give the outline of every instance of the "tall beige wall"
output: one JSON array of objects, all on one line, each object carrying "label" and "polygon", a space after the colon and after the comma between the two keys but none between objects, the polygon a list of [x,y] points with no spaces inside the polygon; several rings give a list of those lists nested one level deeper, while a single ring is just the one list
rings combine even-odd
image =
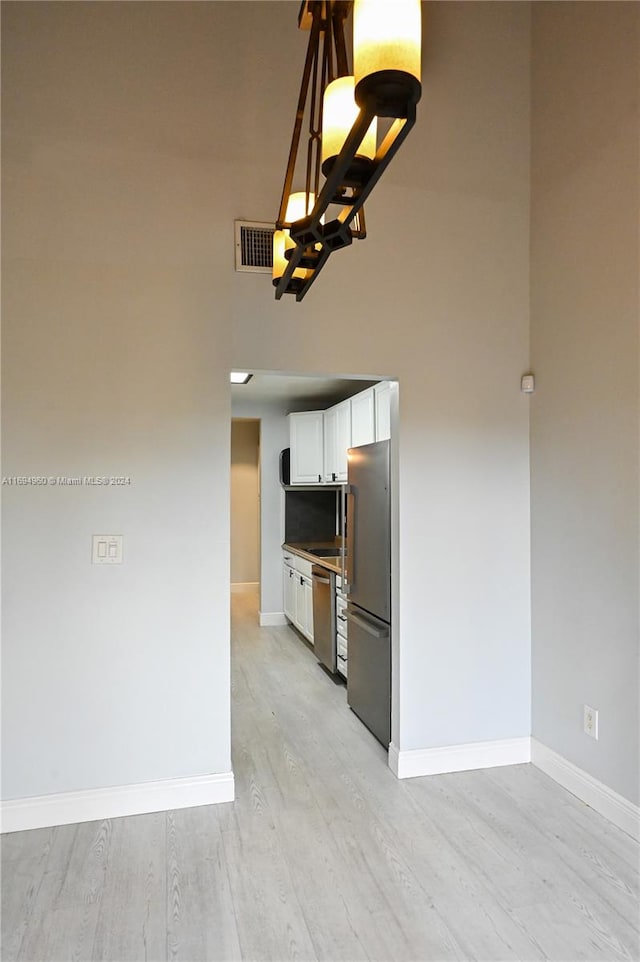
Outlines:
[{"label": "tall beige wall", "polygon": [[[521,3],[438,3],[425,7],[424,92],[417,125],[367,206],[368,240],[334,256],[304,303],[274,302],[269,278],[233,273],[233,219],[273,220],[279,203],[304,49],[293,3],[51,3],[3,4],[4,474],[119,474],[133,478],[125,490],[10,489],[4,498],[3,792],[14,797],[229,770],[229,370],[234,364],[274,371],[399,376],[399,596],[394,677],[398,747],[412,749],[529,735],[529,401],[518,393],[520,375],[529,365],[529,7]],[[125,564],[104,570],[88,563],[91,533],[124,535]]]},{"label": "tall beige wall", "polygon": [[260,422],[256,420],[233,418],[231,425],[231,583],[257,583],[260,579],[260,480],[259,475],[260,453]]},{"label": "tall beige wall", "polygon": [[[639,719],[638,528],[638,424],[639,128],[640,7],[634,3],[560,3],[533,4],[532,214],[532,276],[531,357],[537,383],[531,421],[533,661],[533,733],[536,738],[629,799],[638,800]],[[583,703],[599,710],[600,736],[596,742],[583,733]]]},{"label": "tall beige wall", "polygon": [[[214,4],[18,4],[3,5],[3,474],[11,475],[127,476],[132,482],[122,487],[3,487],[2,791],[6,799],[226,772],[230,769],[229,587],[230,339],[228,304],[235,200],[212,184],[212,151],[195,142],[205,125],[199,87],[224,89],[225,78],[214,51],[224,42]],[[91,565],[91,537],[95,532],[124,535],[124,564],[105,567]]]}]

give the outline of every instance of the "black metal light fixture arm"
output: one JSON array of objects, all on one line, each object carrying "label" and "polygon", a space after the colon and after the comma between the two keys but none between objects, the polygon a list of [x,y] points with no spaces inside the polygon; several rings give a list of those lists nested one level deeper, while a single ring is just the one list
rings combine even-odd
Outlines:
[{"label": "black metal light fixture arm", "polygon": [[296,244],[287,267],[276,289],[276,299],[286,292],[294,271],[298,267],[306,249],[317,243],[323,245],[315,265],[295,291],[297,302],[302,300],[332,252],[351,243],[351,223],[402,144],[415,122],[416,116],[416,107],[414,103],[407,104],[407,117],[396,119],[377,151],[369,173],[361,186],[356,189],[337,219],[326,225],[320,223],[330,204],[334,203],[337,192],[376,113],[376,102],[374,97],[369,97],[362,108],[327,179],[310,215],[291,224],[290,237]]},{"label": "black metal light fixture arm", "polygon": [[[344,33],[344,21],[352,5],[348,0],[305,0],[301,6],[299,24],[311,29],[290,152],[276,229],[288,233],[281,278],[274,272],[275,297],[279,299],[286,293],[295,294],[297,302],[302,300],[326,263],[331,253],[351,244],[353,239],[365,237],[363,205],[415,123],[417,102],[421,92],[419,70],[382,70],[366,76],[356,84],[355,97],[359,112],[337,155],[329,156],[322,167],[327,179],[319,194],[319,142],[322,131],[322,92],[335,77],[349,76]],[[311,113],[306,170],[306,210],[311,205],[310,196],[314,196],[313,208],[309,214],[292,222],[286,221],[288,201],[291,195],[297,156],[309,89],[311,89]],[[393,122],[378,149],[367,154],[363,144],[373,122],[380,117],[390,118]],[[321,223],[331,205],[341,206],[339,215],[327,223]]]}]

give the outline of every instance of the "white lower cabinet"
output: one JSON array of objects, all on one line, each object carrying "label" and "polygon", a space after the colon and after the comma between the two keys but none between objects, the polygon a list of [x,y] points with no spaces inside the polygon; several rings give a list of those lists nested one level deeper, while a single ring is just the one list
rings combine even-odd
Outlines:
[{"label": "white lower cabinet", "polygon": [[313,608],[313,592],[312,581],[308,578],[304,578],[305,615],[305,619],[303,632],[311,644],[314,644]]},{"label": "white lower cabinet", "polygon": [[313,613],[312,584],[311,579],[296,572],[296,582],[295,586],[296,596],[296,610],[294,623],[298,630],[313,644]]},{"label": "white lower cabinet", "polygon": [[306,608],[306,601],[304,579],[300,574],[296,573],[296,612],[295,625],[302,634],[306,634],[306,621],[307,617]]},{"label": "white lower cabinet", "polygon": [[293,567],[285,561],[283,569],[283,585],[284,611],[285,615],[290,621],[295,623],[296,617],[296,583],[297,573]]},{"label": "white lower cabinet", "polygon": [[310,577],[311,569],[310,562],[291,555],[285,555],[283,567],[283,596],[284,612],[287,619],[313,644],[314,637],[313,626],[313,595],[312,582]]}]

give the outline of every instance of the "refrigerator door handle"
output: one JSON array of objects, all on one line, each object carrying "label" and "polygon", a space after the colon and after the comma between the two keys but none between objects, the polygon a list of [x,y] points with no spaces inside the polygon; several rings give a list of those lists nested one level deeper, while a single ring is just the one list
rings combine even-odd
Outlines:
[{"label": "refrigerator door handle", "polygon": [[355,528],[355,495],[351,485],[347,485],[344,491],[346,515],[346,553],[343,551],[343,591],[350,593],[354,584],[354,552],[355,542],[354,538]]},{"label": "refrigerator door handle", "polygon": [[358,615],[351,609],[347,608],[345,612],[347,620],[352,622],[367,633],[376,638],[385,638],[389,633],[389,628],[381,630],[377,629],[374,625]]}]

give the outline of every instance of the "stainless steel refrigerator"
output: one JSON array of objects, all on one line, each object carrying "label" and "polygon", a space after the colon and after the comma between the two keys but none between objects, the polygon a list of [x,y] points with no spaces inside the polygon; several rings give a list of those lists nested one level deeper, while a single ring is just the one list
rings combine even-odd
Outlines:
[{"label": "stainless steel refrigerator", "polygon": [[348,602],[346,614],[348,621],[348,704],[386,749],[390,743],[391,713],[391,572],[390,441],[383,441],[349,449],[348,458],[346,579],[348,584]]}]

